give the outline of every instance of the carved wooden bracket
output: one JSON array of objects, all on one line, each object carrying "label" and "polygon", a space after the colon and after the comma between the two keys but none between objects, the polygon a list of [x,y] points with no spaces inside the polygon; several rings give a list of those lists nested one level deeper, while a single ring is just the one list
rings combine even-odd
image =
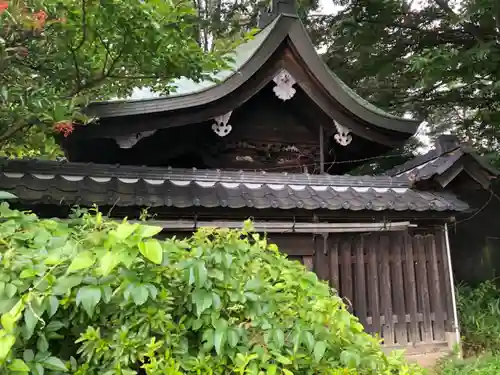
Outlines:
[{"label": "carved wooden bracket", "polygon": [[337,130],[337,134],[334,135],[334,139],[335,139],[337,143],[343,146],[346,146],[350,144],[352,140],[352,135],[348,133],[350,133],[350,129],[340,124],[336,121],[334,121]]},{"label": "carved wooden bracket", "polygon": [[273,89],[276,96],[280,99],[284,101],[291,99],[295,95],[296,91],[293,85],[297,82],[294,78],[287,70],[283,69],[276,75],[273,79],[276,85]]},{"label": "carved wooden bracket", "polygon": [[147,131],[125,136],[118,136],[114,137],[114,139],[118,146],[123,149],[129,149],[133,147],[142,139],[148,137],[152,135],[157,131],[155,130],[150,130],[152,131]]},{"label": "carved wooden bracket", "polygon": [[212,125],[212,129],[218,136],[223,137],[227,135],[231,132],[232,128],[232,126],[228,123],[232,113],[232,111],[229,111],[229,112],[223,115],[218,116],[214,118],[214,124]]}]

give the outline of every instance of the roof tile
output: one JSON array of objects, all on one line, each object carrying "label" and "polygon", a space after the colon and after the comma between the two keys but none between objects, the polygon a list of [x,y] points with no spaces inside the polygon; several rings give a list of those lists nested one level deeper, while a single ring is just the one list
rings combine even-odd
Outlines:
[{"label": "roof tile", "polygon": [[372,210],[457,211],[467,210],[468,206],[451,194],[413,190],[408,177],[368,176],[342,176],[294,174],[199,170],[201,171],[158,168],[92,165],[66,163],[0,160],[0,188],[14,194],[24,201],[35,203],[59,203],[89,205],[94,203],[100,205],[132,206],[136,205],[156,207],[161,206],[184,208],[191,207],[217,207],[240,208],[245,207],[287,209]]}]

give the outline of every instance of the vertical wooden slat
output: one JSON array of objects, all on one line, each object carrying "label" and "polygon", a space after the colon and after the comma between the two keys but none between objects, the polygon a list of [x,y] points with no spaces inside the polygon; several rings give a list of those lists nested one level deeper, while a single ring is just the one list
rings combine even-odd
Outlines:
[{"label": "vertical wooden slat", "polygon": [[394,301],[394,310],[398,318],[398,322],[395,326],[395,333],[396,343],[399,345],[406,345],[408,341],[406,318],[405,299],[401,257],[401,253],[403,246],[403,236],[399,233],[392,234],[391,251],[393,260],[391,268],[392,272],[392,282]]},{"label": "vertical wooden slat", "polygon": [[407,233],[405,236],[405,247],[404,251],[406,272],[405,273],[405,278],[404,282],[405,290],[406,305],[410,316],[409,331],[409,342],[416,343],[420,341],[420,337],[418,328],[417,311],[417,306],[416,287],[414,263],[413,248],[412,237]]},{"label": "vertical wooden slat", "polygon": [[365,271],[364,252],[364,238],[361,236],[357,236],[355,243],[355,295],[356,299],[355,304],[355,308],[356,314],[362,324],[366,327],[367,321],[367,312],[366,289]]},{"label": "vertical wooden slat", "polygon": [[421,235],[414,236],[414,250],[416,251],[417,261],[416,270],[417,280],[417,285],[419,286],[418,293],[418,297],[423,315],[422,336],[423,342],[432,342],[432,324],[430,307],[429,288],[427,280],[427,273],[426,260],[424,244],[424,240]]},{"label": "vertical wooden slat", "polygon": [[441,296],[441,292],[439,276],[438,261],[436,251],[435,235],[430,235],[427,239],[426,248],[429,261],[428,262],[429,267],[428,270],[430,288],[431,306],[431,310],[434,314],[434,324],[433,324],[434,340],[445,340],[444,321],[444,315]]},{"label": "vertical wooden slat", "polygon": [[454,315],[453,312],[453,306],[451,285],[449,265],[448,261],[445,238],[445,232],[443,228],[436,232],[436,239],[438,251],[440,252],[442,269],[439,271],[442,275],[443,283],[443,293],[445,297],[445,308],[447,319],[445,325],[445,330],[448,332],[453,332],[455,323],[453,320]]},{"label": "vertical wooden slat", "polygon": [[339,258],[338,260],[339,252],[339,239],[338,235],[330,235],[329,240],[330,250],[329,248],[330,266],[330,278],[332,287],[336,289],[339,293]]},{"label": "vertical wooden slat", "polygon": [[302,261],[304,265],[309,271],[313,271],[313,257],[311,256],[303,256]]},{"label": "vertical wooden slat", "polygon": [[380,285],[381,307],[384,316],[383,335],[385,345],[394,345],[394,333],[393,314],[391,294],[390,268],[389,263],[389,248],[390,246],[388,237],[385,235],[380,236],[380,245],[379,252],[381,255],[381,260],[379,269],[380,271]]},{"label": "vertical wooden slat", "polygon": [[352,311],[353,294],[352,275],[351,245],[351,236],[342,236],[341,245],[341,287],[342,297],[345,299],[350,311]]},{"label": "vertical wooden slat", "polygon": [[370,313],[372,318],[371,333],[380,333],[381,331],[379,296],[379,282],[377,262],[377,252],[379,248],[378,236],[373,234],[368,237],[369,241],[368,250],[368,280],[367,284],[368,290],[368,297]]},{"label": "vertical wooden slat", "polygon": [[314,246],[315,250],[314,261],[314,269],[319,279],[328,281],[330,275],[329,268],[327,243],[326,238],[327,240],[327,234],[323,235],[314,235]]}]

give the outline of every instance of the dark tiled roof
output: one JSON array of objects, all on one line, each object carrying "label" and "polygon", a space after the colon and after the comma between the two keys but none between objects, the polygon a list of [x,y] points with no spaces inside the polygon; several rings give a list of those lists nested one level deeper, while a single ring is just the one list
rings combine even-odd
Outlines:
[{"label": "dark tiled roof", "polygon": [[253,78],[255,74],[282,45],[285,40],[289,40],[293,45],[293,50],[301,57],[313,74],[331,96],[343,107],[365,121],[383,129],[387,129],[407,134],[414,134],[421,121],[398,117],[388,113],[370,103],[362,98],[331,72],[316,51],[306,30],[298,16],[281,14],[278,18],[260,32],[252,39],[241,45],[236,49],[233,57],[234,61],[230,69],[219,73],[216,79],[220,82],[204,81],[197,84],[184,82],[176,85],[182,90],[176,94],[169,96],[143,99],[97,102],[92,103],[85,109],[89,115],[102,118],[137,115],[170,111],[189,108],[194,108],[220,100],[232,93],[246,82]]},{"label": "dark tiled roof", "polygon": [[341,176],[208,170],[186,170],[178,169],[104,165],[17,160],[13,161],[1,160],[0,165],[0,189],[13,193],[23,201],[34,203],[94,204],[103,205],[132,206],[202,207],[255,208],[297,209],[362,210],[462,211],[468,208],[467,204],[459,200],[451,194],[418,191],[411,188],[411,183],[406,177],[396,178],[385,176]]},{"label": "dark tiled roof", "polygon": [[448,150],[441,152],[436,148],[423,155],[417,157],[384,173],[384,175],[396,177],[406,177],[415,182],[429,179],[442,174],[454,167],[458,165],[463,157],[469,157],[476,163],[479,168],[483,169],[493,176],[498,175],[498,171],[491,167],[485,159],[476,153],[474,149],[466,145],[459,145]]},{"label": "dark tiled roof", "polygon": [[426,154],[411,160],[384,173],[389,176],[407,176],[415,181],[419,181],[429,179],[436,175],[440,175],[453,166],[464,154],[463,150],[459,147],[453,150],[441,155],[436,150],[432,150]]}]

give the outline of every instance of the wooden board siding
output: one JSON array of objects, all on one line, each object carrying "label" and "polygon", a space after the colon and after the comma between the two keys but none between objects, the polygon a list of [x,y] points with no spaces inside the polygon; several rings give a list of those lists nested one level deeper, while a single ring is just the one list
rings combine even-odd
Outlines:
[{"label": "wooden board siding", "polygon": [[422,347],[428,344],[437,345],[446,344],[446,332],[451,332],[454,326],[450,292],[451,284],[449,279],[442,231],[428,234],[410,234],[406,232],[357,233],[320,235],[294,234],[272,234],[270,240],[277,243],[282,251],[289,254],[290,258],[301,262],[331,284],[339,293],[349,308],[360,320],[368,332],[379,335],[383,340],[384,345],[392,347]]}]

